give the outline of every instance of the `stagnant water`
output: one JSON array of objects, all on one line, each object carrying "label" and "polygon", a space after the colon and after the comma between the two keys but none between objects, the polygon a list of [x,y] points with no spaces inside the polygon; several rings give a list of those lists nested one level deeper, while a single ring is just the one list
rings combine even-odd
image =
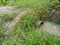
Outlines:
[{"label": "stagnant water", "polygon": [[47,32],[48,33],[55,35],[60,36],[60,25],[55,24],[51,22],[44,22],[44,23],[41,27],[41,29]]}]

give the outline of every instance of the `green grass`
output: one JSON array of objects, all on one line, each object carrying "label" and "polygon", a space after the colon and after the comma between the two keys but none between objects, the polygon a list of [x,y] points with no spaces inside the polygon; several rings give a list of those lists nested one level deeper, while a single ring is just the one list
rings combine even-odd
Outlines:
[{"label": "green grass", "polygon": [[[21,31],[20,33],[18,32],[16,33],[15,31],[16,35],[15,34],[12,40],[5,41],[5,43],[3,44],[8,45],[60,45],[59,41],[60,43],[60,38],[59,37],[47,34],[44,32],[37,29],[32,29],[32,31],[27,32]],[[19,31],[20,31],[20,30],[19,29]]]},{"label": "green grass", "polygon": [[[37,26],[35,24],[36,23],[36,19],[37,18],[33,11],[32,12],[28,12],[23,17],[21,17],[21,20],[19,22],[18,25],[20,25],[21,26],[21,29],[23,29],[26,30],[27,28],[31,28],[35,26]],[[33,13],[32,12],[33,12]]]},{"label": "green grass", "polygon": [[0,22],[6,22],[10,20],[14,20],[12,19],[16,16],[13,14],[0,14]]},{"label": "green grass", "polygon": [[17,1],[13,0],[2,1],[4,0],[0,1],[0,3],[3,7],[3,5],[7,5],[14,6],[18,8],[29,8],[27,7],[31,8],[39,6],[42,4],[44,4],[48,3],[46,4],[50,3],[52,6],[53,4],[52,3],[55,3],[59,1],[57,0],[50,0],[52,1],[48,0],[33,0],[35,1],[29,0],[15,0]]},{"label": "green grass", "polygon": [[[0,45],[2,45],[2,43],[4,39],[5,34],[4,33],[3,31],[5,27],[4,24],[8,21],[14,20],[13,19],[15,15],[13,14],[0,14]],[[12,15],[13,15],[13,16],[12,17]]]},{"label": "green grass", "polygon": [[[4,1],[2,0],[2,2],[0,1],[0,6],[4,6],[7,5],[7,6],[13,6],[17,8],[31,8],[34,9],[31,12],[28,12],[23,17],[21,17],[21,20],[19,20],[19,22],[14,27],[10,33],[10,35],[12,37],[12,39],[8,40],[5,39],[5,41],[4,41],[4,45],[60,45],[60,37],[53,35],[48,34],[42,30],[42,31],[36,27],[36,22],[38,17],[37,17],[38,14],[40,20],[46,20],[47,15],[48,16],[48,11],[50,8],[54,7],[60,4],[58,4],[58,0],[16,0],[15,2],[14,0],[7,0],[7,1]],[[9,15],[9,14],[0,14],[0,22],[3,22],[3,21],[6,22],[13,19],[14,17],[13,13],[12,15]],[[0,41],[2,42],[2,38],[4,34],[3,34],[2,30],[4,29],[2,27],[0,27]],[[5,37],[8,37],[9,36],[9,34],[6,35]],[[13,16],[12,15],[13,15]]]}]

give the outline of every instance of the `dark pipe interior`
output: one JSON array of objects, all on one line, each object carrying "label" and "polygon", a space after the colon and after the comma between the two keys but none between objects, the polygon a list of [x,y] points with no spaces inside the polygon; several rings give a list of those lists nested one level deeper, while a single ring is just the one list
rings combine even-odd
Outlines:
[{"label": "dark pipe interior", "polygon": [[60,1],[60,0],[59,0],[59,1]]}]

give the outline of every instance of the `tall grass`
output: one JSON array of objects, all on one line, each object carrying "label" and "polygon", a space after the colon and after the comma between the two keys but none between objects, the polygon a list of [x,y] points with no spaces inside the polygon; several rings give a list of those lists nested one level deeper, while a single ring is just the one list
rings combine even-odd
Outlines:
[{"label": "tall grass", "polygon": [[[11,40],[10,41],[8,40],[8,41],[5,41],[5,43],[4,43],[5,45],[60,45],[59,41],[60,42],[60,38],[49,34],[46,34],[45,32],[35,29],[34,30],[32,29],[32,31],[29,32],[24,32],[24,31],[20,32],[20,33],[18,32],[18,33],[16,33],[16,35],[13,37],[13,39]],[[19,34],[18,34],[19,33]]]},{"label": "tall grass", "polygon": [[8,0],[6,1],[2,0],[1,2],[0,0],[0,4],[3,5],[7,5],[14,6],[18,8],[25,8],[30,7],[30,8],[39,6],[44,3],[45,4],[46,3],[50,3],[50,5],[54,5],[52,4],[58,2],[58,0],[50,0],[52,1],[48,0],[33,0],[35,1],[29,0]]},{"label": "tall grass", "polygon": [[0,14],[0,22],[6,22],[10,20],[14,20],[12,19],[16,16],[13,14]]}]

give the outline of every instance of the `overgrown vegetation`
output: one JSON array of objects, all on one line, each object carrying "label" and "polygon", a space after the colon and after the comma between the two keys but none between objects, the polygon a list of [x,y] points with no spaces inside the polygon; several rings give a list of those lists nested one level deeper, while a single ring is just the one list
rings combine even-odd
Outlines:
[{"label": "overgrown vegetation", "polygon": [[[28,28],[32,28],[37,25],[35,25],[36,21],[36,17],[37,18],[33,11],[31,12],[27,12],[26,15],[24,15],[21,19],[18,24],[19,25],[21,26],[21,29],[25,29],[24,30]],[[33,12],[33,13],[32,14],[32,12]]]},{"label": "overgrown vegetation", "polygon": [[[4,27],[4,23],[5,23],[10,20],[10,21],[13,20],[13,19],[15,15],[13,14],[0,14],[0,45],[2,45],[4,40],[4,37],[5,35],[3,31],[5,26]],[[12,15],[13,15],[13,16],[12,17]]]},{"label": "overgrown vegetation", "polygon": [[[1,5],[0,6],[9,5],[14,6],[18,8],[32,8],[33,10],[29,12],[27,12],[23,17],[22,16],[20,21],[19,19],[19,21],[14,27],[10,33],[11,38],[12,37],[10,40],[6,40],[4,41],[4,45],[60,45],[59,41],[60,43],[60,37],[55,36],[48,34],[42,30],[42,32],[39,28],[38,30],[36,26],[36,21],[39,20],[46,21],[47,17],[49,16],[48,11],[49,13],[49,9],[51,9],[51,8],[56,6],[60,4],[59,3],[58,0],[33,0],[35,1],[29,0],[9,0],[5,1],[1,0],[3,2],[0,2]],[[14,17],[14,16],[12,13],[11,15],[7,14],[0,14],[0,22],[4,21],[8,21],[13,19]],[[3,35],[2,30],[2,26],[0,29],[0,40],[2,40]],[[12,17],[12,15],[13,15],[13,16]],[[38,19],[37,20],[37,18],[38,18]]]},{"label": "overgrown vegetation", "polygon": [[[12,19],[16,16],[13,14],[0,14],[0,22],[6,22],[10,20],[14,20]],[[12,17],[12,15],[13,15],[13,16]]]},{"label": "overgrown vegetation", "polygon": [[36,0],[38,1],[34,0],[35,1],[29,0],[24,1],[26,0],[10,0],[4,1],[6,0],[1,0],[0,4],[1,2],[1,5],[10,5],[18,7],[24,7],[22,8],[27,7],[35,7],[41,4],[42,3],[50,1],[48,0],[49,1],[45,0],[44,1],[42,0]]},{"label": "overgrown vegetation", "polygon": [[1,6],[5,5],[14,6],[18,8],[27,8],[25,7],[29,8],[27,7],[33,8],[39,6],[44,3],[45,5],[46,3],[49,4],[51,6],[55,5],[60,1],[56,0],[36,0],[38,1],[34,0],[35,1],[29,0],[0,0],[0,5],[3,5]]},{"label": "overgrown vegetation", "polygon": [[0,25],[0,45],[2,45],[3,41],[3,37],[4,33],[2,31],[3,29]]}]

